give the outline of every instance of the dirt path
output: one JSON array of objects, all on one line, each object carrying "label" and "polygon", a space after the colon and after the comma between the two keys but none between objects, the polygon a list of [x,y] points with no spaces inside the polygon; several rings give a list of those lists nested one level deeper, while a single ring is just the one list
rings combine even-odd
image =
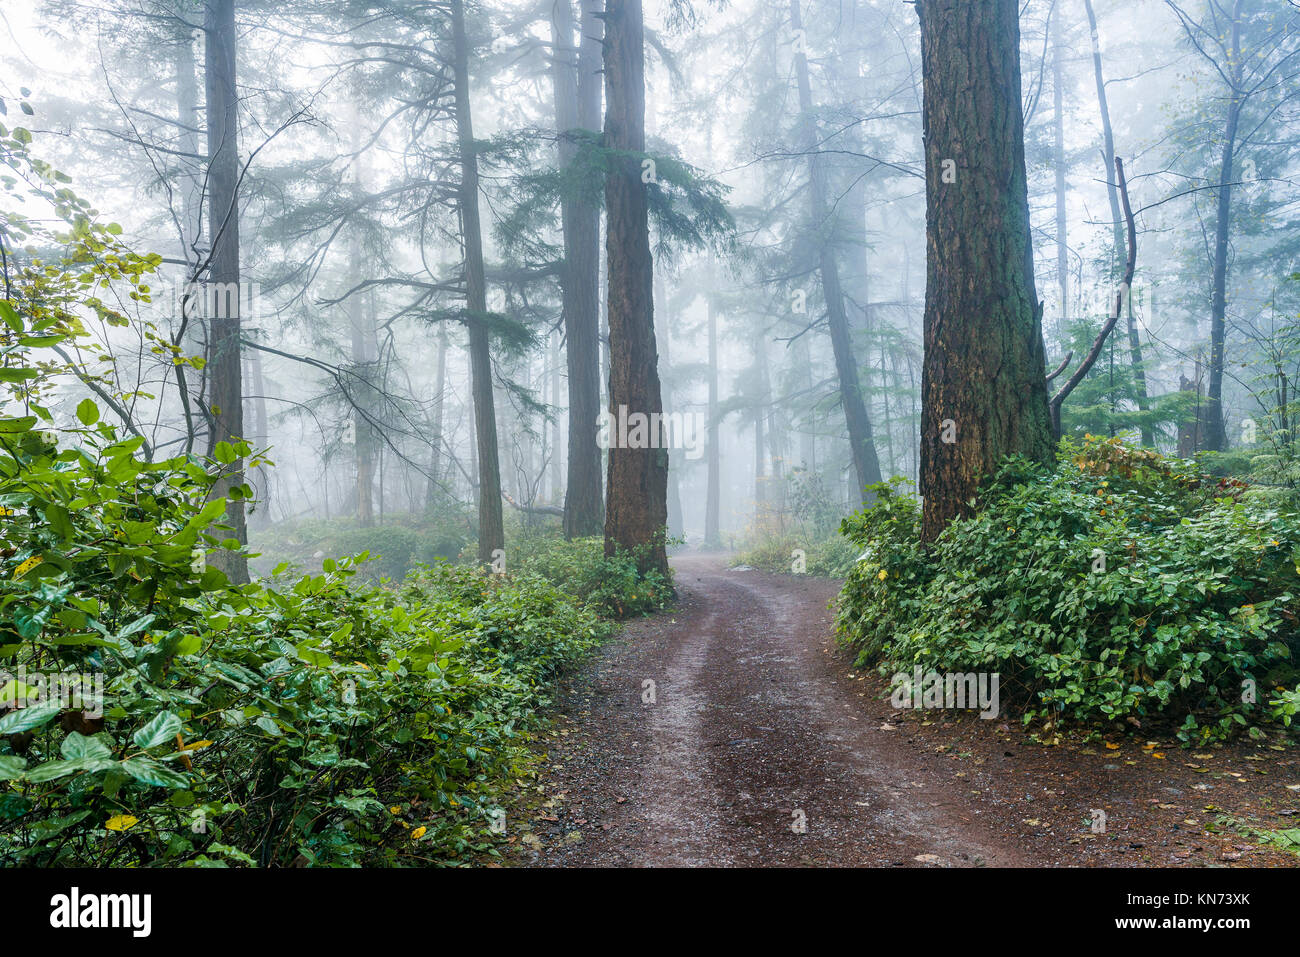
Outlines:
[{"label": "dirt path", "polygon": [[[923,863],[957,866],[1036,864],[1034,860],[984,828],[978,815],[953,796],[949,776],[937,774],[879,725],[888,718],[888,703],[870,701],[833,652],[829,603],[837,591],[832,581],[728,570],[720,557],[688,556],[674,559],[680,598],[677,614],[632,624],[587,680],[568,693],[566,710],[579,729],[565,733],[550,754],[557,761],[556,786],[565,793],[563,827],[578,826],[541,856],[545,863],[581,865],[889,865]],[[653,682],[654,702],[645,702],[648,680]]]},{"label": "dirt path", "polygon": [[[982,721],[972,713],[892,712],[884,680],[852,669],[834,644],[830,603],[838,582],[727,569],[724,556],[688,555],[674,558],[680,601],[676,612],[630,623],[590,669],[562,688],[560,717],[549,741],[541,791],[514,811],[516,862],[536,866],[1184,866],[1296,866],[1298,858],[1245,836],[1250,828],[1290,829],[1300,817],[1300,761],[1293,741],[1280,737],[1197,750],[1145,739],[1141,731],[1099,740],[1082,732],[1057,747],[1042,747],[1014,721]],[[1092,834],[1093,808],[1106,812],[1106,830]]]}]

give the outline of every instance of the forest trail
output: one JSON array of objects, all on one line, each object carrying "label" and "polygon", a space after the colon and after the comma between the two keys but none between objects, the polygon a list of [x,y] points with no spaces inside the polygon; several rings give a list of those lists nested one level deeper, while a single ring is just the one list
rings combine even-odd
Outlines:
[{"label": "forest trail", "polygon": [[[565,693],[562,703],[572,723],[550,750],[562,803],[569,840],[553,841],[535,862],[548,865],[720,866],[829,865],[850,866],[1008,866],[1047,863],[989,831],[948,775],[932,769],[896,735],[880,728],[890,711],[888,703],[869,698],[835,647],[830,602],[839,587],[834,581],[728,569],[721,555],[686,555],[673,559],[680,601],[677,612],[631,623],[590,672]],[[647,681],[654,681],[654,703],[643,701]]]}]

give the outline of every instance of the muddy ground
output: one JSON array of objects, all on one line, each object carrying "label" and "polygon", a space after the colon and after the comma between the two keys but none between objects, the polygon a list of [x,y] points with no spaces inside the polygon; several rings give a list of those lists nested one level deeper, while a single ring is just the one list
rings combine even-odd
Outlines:
[{"label": "muddy ground", "polygon": [[[631,623],[588,669],[563,685],[556,728],[547,736],[540,788],[512,811],[511,862],[531,866],[1296,866],[1300,858],[1249,833],[1300,828],[1300,753],[1287,738],[1192,750],[1134,728],[1129,735],[1069,735],[1052,747],[1033,741],[1015,720],[981,720],[972,712],[893,710],[884,678],[855,670],[834,641],[830,604],[838,591],[838,581],[728,569],[725,556],[689,555],[674,558],[680,602],[676,611]],[[1094,833],[1095,810],[1105,812],[1105,833]]]}]

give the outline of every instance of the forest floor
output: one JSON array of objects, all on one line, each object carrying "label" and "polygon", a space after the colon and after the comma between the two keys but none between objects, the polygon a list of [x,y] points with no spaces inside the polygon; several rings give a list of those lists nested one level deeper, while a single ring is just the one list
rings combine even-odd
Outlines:
[{"label": "forest floor", "polygon": [[[672,612],[630,623],[593,664],[560,689],[560,714],[545,746],[540,785],[514,808],[507,862],[531,866],[1297,866],[1300,857],[1260,841],[1258,836],[1300,827],[1300,750],[1277,740],[1187,750],[1170,738],[1068,736],[1052,748],[1034,742],[1015,720],[981,720],[974,712],[892,710],[885,679],[855,669],[834,640],[831,608],[839,581],[728,569],[723,555],[688,554],[673,558],[680,603]],[[1106,811],[1105,833],[1092,834],[1093,809]],[[642,699],[653,680],[654,703]]]}]

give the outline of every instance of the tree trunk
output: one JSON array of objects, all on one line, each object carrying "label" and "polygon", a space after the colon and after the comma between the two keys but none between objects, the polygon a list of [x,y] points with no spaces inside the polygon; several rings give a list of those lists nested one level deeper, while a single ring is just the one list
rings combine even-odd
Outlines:
[{"label": "tree trunk", "polygon": [[[654,289],[655,301],[661,304],[655,313],[657,340],[663,343],[663,365],[666,370],[672,370],[670,322],[667,311],[667,296],[662,271],[654,276]],[[668,533],[671,538],[681,538],[684,534],[684,522],[680,490],[680,469],[671,467],[670,463],[667,498]],[[670,386],[664,382],[662,389],[664,404],[669,411],[678,410]],[[680,410],[684,420],[686,410]]]},{"label": "tree trunk", "polygon": [[923,539],[933,541],[951,519],[968,514],[980,480],[994,472],[1003,456],[1018,452],[1037,462],[1051,462],[1054,446],[1044,370],[1044,352],[1032,265],[1024,155],[1017,0],[918,0],[922,41],[927,197],[927,274],[922,381],[921,485],[924,496]]},{"label": "tree trunk", "polygon": [[439,324],[435,365],[435,380],[434,384],[430,471],[426,497],[426,508],[431,509],[441,497],[442,457],[444,437],[444,416],[447,348],[447,333],[445,324]]},{"label": "tree trunk", "polygon": [[[374,512],[375,456],[376,437],[371,420],[374,411],[373,392],[373,379],[377,357],[377,344],[374,325],[366,311],[362,293],[353,292],[348,298],[345,309],[349,326],[352,370],[355,376],[349,380],[348,389],[353,405],[351,413],[354,434],[356,515],[359,527],[373,527],[375,520]],[[364,191],[364,174],[360,157],[361,141],[361,122],[358,104],[353,99],[350,112],[353,182],[358,203]],[[364,279],[363,260],[359,223],[348,226],[349,288],[355,288]]]},{"label": "tree trunk", "polygon": [[[599,534],[604,523],[600,448],[597,441],[597,421],[600,407],[599,314],[599,209],[567,190],[561,195],[561,218],[565,257],[561,278],[563,322],[565,327],[569,401],[567,480],[563,524],[566,539]],[[572,0],[554,0],[552,19],[553,58],[552,75],[561,170],[572,164],[578,148],[568,134],[579,129],[594,131],[600,124],[600,21],[596,16],[599,0],[581,0],[581,37],[575,49]]]},{"label": "tree trunk", "polygon": [[1204,449],[1224,452],[1227,447],[1222,401],[1226,320],[1226,283],[1227,279],[1234,155],[1243,100],[1240,91],[1244,67],[1241,49],[1242,0],[1236,0],[1231,23],[1231,40],[1232,54],[1228,66],[1231,78],[1217,196],[1212,283],[1211,318],[1211,342],[1203,433]]},{"label": "tree trunk", "polygon": [[[858,488],[857,500],[865,504],[869,499],[864,488],[882,480],[868,415],[852,350],[852,344],[839,270],[832,245],[824,235],[819,242],[819,269],[828,316],[829,330]],[[814,116],[806,57],[801,50],[796,50],[794,58],[803,128],[804,147],[808,152],[810,210],[813,228],[819,231],[829,230],[830,214],[826,193],[826,176],[819,151],[817,125]],[[802,25],[798,0],[790,0],[792,30],[801,31]]]},{"label": "tree trunk", "polygon": [[[642,182],[641,164],[631,155],[615,159],[606,181],[608,289],[608,319],[610,334],[609,411],[616,421],[620,410],[652,416],[662,411],[653,317],[653,268],[649,240],[646,184]],[[639,562],[642,571],[655,570],[667,575],[668,566],[663,533],[666,529],[668,456],[660,433],[651,444],[660,448],[622,448],[610,443],[604,553],[648,545]],[[644,152],[644,48],[641,0],[609,0],[605,15],[606,34],[604,52],[606,99],[604,142],[607,148],[622,154]]]},{"label": "tree trunk", "polygon": [[[1094,9],[1090,0],[1085,0],[1085,9],[1089,20],[1094,70],[1103,134],[1103,147],[1108,197],[1113,225],[1112,281],[1122,273],[1125,247],[1123,218],[1121,213],[1118,189],[1115,180],[1115,156],[1113,134],[1105,85],[1099,36]],[[1132,308],[1131,291],[1125,298],[1127,332],[1130,358],[1133,370],[1136,403],[1142,412],[1149,411],[1149,404],[1140,338]],[[1142,424],[1142,445],[1154,448],[1155,442],[1154,432],[1149,424]]]},{"label": "tree trunk", "polygon": [[492,562],[494,551],[504,548],[504,535],[498,449],[489,336],[486,326],[486,290],[479,211],[478,169],[470,106],[468,53],[463,0],[451,0],[456,116],[460,164],[462,169],[459,202],[465,261],[466,305],[471,372],[471,386],[475,417],[478,472],[478,559],[484,563]]},{"label": "tree trunk", "polygon": [[718,321],[714,299],[713,262],[709,259],[709,289],[706,297],[707,319],[707,352],[708,356],[707,395],[708,437],[704,544],[706,548],[721,548],[720,527],[720,449]]},{"label": "tree trunk", "polygon": [[[207,371],[211,381],[209,456],[219,442],[238,442],[244,435],[240,312],[244,298],[240,283],[238,201],[239,159],[237,150],[236,37],[233,0],[208,0],[205,6],[205,70],[208,155],[208,209],[211,256],[207,282],[216,294],[204,296],[209,303],[221,303],[209,320]],[[247,542],[245,502],[231,496],[231,490],[244,484],[243,458],[223,466],[212,493],[214,498],[227,498],[225,522],[231,529],[217,532],[219,537],[232,537],[244,546]],[[213,553],[210,560],[235,583],[249,581],[246,556],[240,551],[221,549]],[[234,289],[234,296],[223,295],[218,291]]]}]

